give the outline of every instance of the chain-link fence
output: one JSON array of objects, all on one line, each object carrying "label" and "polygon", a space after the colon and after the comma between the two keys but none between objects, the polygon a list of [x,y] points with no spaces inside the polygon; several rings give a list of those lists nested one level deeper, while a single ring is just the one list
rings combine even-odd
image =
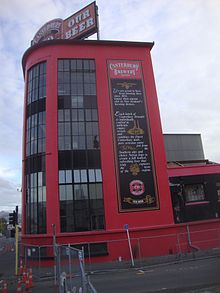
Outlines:
[{"label": "chain-link fence", "polygon": [[[210,256],[220,255],[220,229],[211,229],[197,230],[193,228],[186,227],[182,227],[181,232],[168,234],[156,235],[150,235],[138,238],[132,237],[132,232],[130,233],[131,237],[130,239],[132,254],[129,249],[129,244],[125,234],[123,239],[102,241],[97,241],[94,243],[81,243],[76,246],[84,249],[85,259],[85,268],[87,273],[93,272],[101,270],[115,269],[136,267],[140,267],[163,262],[174,262],[186,259],[198,257],[198,258]],[[108,261],[110,257],[112,261]]]},{"label": "chain-link fence", "polygon": [[51,278],[51,282],[52,282],[59,287],[59,293],[72,292],[78,292],[85,293],[89,292],[96,293],[95,289],[89,280],[88,276],[85,272],[84,263],[84,255],[83,250],[77,249],[68,245],[69,246],[55,244],[54,246],[50,245],[42,246],[37,246],[22,244],[20,242],[19,258],[22,262],[22,271],[25,271],[24,267],[33,269],[32,270],[34,278],[38,280],[47,279]]},{"label": "chain-link fence", "polygon": [[52,245],[47,245],[41,246],[19,243],[19,268],[22,272],[21,266],[22,266],[24,271],[24,267],[28,268],[32,268],[34,278],[39,280],[39,279],[54,278],[54,271],[55,266],[54,257],[54,250]]},{"label": "chain-link fence", "polygon": [[56,274],[58,278],[57,281],[59,285],[60,292],[81,292],[79,291],[86,292],[86,277],[84,269],[84,258],[83,251],[77,249],[70,246],[56,246]]},{"label": "chain-link fence", "polygon": [[154,235],[152,231],[147,236],[138,238],[132,237],[131,231],[130,247],[125,233],[123,239],[113,240],[97,241],[94,243],[77,243],[66,245],[33,246],[33,245],[20,244],[20,257],[26,266],[32,268],[34,277],[39,279],[50,278],[52,282],[56,283],[62,291],[68,290],[74,292],[96,292],[88,279],[88,275],[97,271],[104,270],[146,266],[163,262],[168,262],[177,261],[192,257],[204,257],[216,255],[220,255],[220,229],[215,229],[197,230],[193,227],[181,227],[181,232],[172,234]]}]

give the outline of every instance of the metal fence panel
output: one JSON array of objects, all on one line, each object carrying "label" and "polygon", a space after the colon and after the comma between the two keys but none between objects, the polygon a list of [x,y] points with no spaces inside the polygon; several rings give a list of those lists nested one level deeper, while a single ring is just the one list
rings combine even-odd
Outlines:
[{"label": "metal fence panel", "polygon": [[[130,238],[130,246],[125,235],[123,239],[113,240],[97,241],[94,243],[77,243],[66,245],[60,245],[36,246],[19,243],[19,258],[22,259],[26,267],[32,267],[34,278],[50,278],[54,282],[54,276],[56,282],[60,289],[60,292],[66,292],[63,290],[87,292],[95,292],[95,289],[89,281],[88,274],[103,270],[137,267],[141,267],[157,263],[171,261],[176,261],[193,256],[194,257],[200,257],[214,254],[216,255],[220,254],[220,229],[213,229],[201,230],[189,226],[187,227],[182,227],[180,232],[176,234],[156,235],[148,233],[145,237],[135,238]],[[108,260],[111,255],[111,261]]]},{"label": "metal fence panel", "polygon": [[82,271],[83,269],[82,264],[81,255],[82,251],[69,247],[71,246],[56,246],[57,254],[57,260],[56,264],[57,270],[58,282],[60,290],[60,292],[66,292],[62,290],[64,290],[76,292],[80,290],[80,288],[83,288],[84,282]]}]

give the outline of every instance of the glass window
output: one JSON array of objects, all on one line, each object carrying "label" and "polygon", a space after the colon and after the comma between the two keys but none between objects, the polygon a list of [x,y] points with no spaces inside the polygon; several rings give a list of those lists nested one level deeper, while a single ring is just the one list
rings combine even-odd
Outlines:
[{"label": "glass window", "polygon": [[64,111],[62,110],[58,110],[58,121],[64,121]]},{"label": "glass window", "polygon": [[220,182],[216,182],[216,187],[218,200],[220,201]]},{"label": "glass window", "polygon": [[72,136],[72,149],[74,150],[75,149],[79,149],[79,145],[78,138],[80,137],[76,136]]},{"label": "glass window", "polygon": [[45,93],[46,77],[46,63],[44,62],[45,63],[41,63],[34,66],[28,71],[28,91],[27,104],[29,104],[45,97]]},{"label": "glass window", "polygon": [[95,169],[96,182],[102,182],[102,178],[101,169]]},{"label": "glass window", "polygon": [[70,184],[66,185],[66,199],[72,201],[73,199],[72,189],[72,185],[68,185]]},{"label": "glass window", "polygon": [[77,96],[73,96],[71,99],[72,103],[72,108],[77,108],[78,107],[78,103]]},{"label": "glass window", "polygon": [[70,69],[70,67],[69,60],[63,60],[63,71],[69,71]]},{"label": "glass window", "polygon": [[86,125],[86,134],[88,135],[92,135],[93,131],[92,130],[92,122],[87,122]]},{"label": "glass window", "polygon": [[96,199],[96,184],[90,184],[89,187],[89,193],[90,199]]},{"label": "glass window", "polygon": [[43,186],[43,190],[42,199],[43,202],[46,202],[46,186]]},{"label": "glass window", "polygon": [[85,149],[85,136],[78,136],[78,149]]},{"label": "glass window", "polygon": [[60,170],[59,173],[59,183],[65,183],[65,171],[64,170]]},{"label": "glass window", "polygon": [[70,110],[64,110],[65,121],[70,121]]},{"label": "glass window", "polygon": [[66,200],[66,185],[59,185],[59,194],[60,200]]},{"label": "glass window", "polygon": [[79,171],[81,172],[81,182],[83,182],[83,183],[88,181],[87,178],[87,170],[83,170]]},{"label": "glass window", "polygon": [[91,110],[92,112],[92,121],[98,121],[98,116],[97,109],[93,109]]},{"label": "glass window", "polygon": [[87,142],[87,149],[93,149],[94,147],[94,143],[93,142],[94,140],[93,136],[88,136],[87,134],[86,138]]},{"label": "glass window", "polygon": [[78,59],[76,60],[77,64],[77,70],[82,70],[82,60]]},{"label": "glass window", "polygon": [[[39,234],[46,233],[46,196],[45,175],[44,166],[42,166],[42,171],[37,172],[33,173],[27,173],[32,170],[30,168],[26,168],[27,175],[26,176],[26,212],[28,216],[26,218],[26,234]],[[30,160],[26,160],[26,167],[29,161]],[[38,158],[39,160],[39,155]]]},{"label": "glass window", "polygon": [[90,169],[88,170],[89,178],[89,182],[95,182],[95,174],[94,169]]},{"label": "glass window", "polygon": [[64,136],[64,132],[65,134],[64,129],[64,123],[59,123],[58,126],[58,135],[60,136]]},{"label": "glass window", "polygon": [[205,195],[204,188],[203,184],[189,184],[191,185],[186,185],[185,184],[184,189],[186,200],[186,202],[201,201],[205,200]]},{"label": "glass window", "polygon": [[85,134],[85,131],[84,122],[80,122],[78,123],[79,135],[81,135]]},{"label": "glass window", "polygon": [[65,130],[64,135],[67,136],[71,135],[71,131],[70,122],[65,122],[64,126],[65,128]]},{"label": "glass window", "polygon": [[66,170],[66,183],[72,183],[72,170]]},{"label": "glass window", "polygon": [[86,109],[85,111],[86,117],[86,121],[91,121],[92,119],[92,109]]},{"label": "glass window", "polygon": [[66,136],[64,137],[65,145],[64,146],[65,150],[71,150],[71,136]]},{"label": "glass window", "polygon": [[76,62],[76,60],[72,59],[71,62],[71,71],[76,71],[77,67]]},{"label": "glass window", "polygon": [[89,70],[89,60],[83,60],[84,70],[86,70],[84,71]]},{"label": "glass window", "polygon": [[43,184],[42,176],[42,172],[38,172],[38,186],[42,186]]},{"label": "glass window", "polygon": [[78,110],[78,121],[84,121],[84,110]]},{"label": "glass window", "polygon": [[[67,59],[58,61],[58,142],[59,150],[72,150],[72,152],[59,152],[59,169],[64,168],[59,173],[60,199],[60,223],[62,232],[95,230],[104,228],[104,212],[102,190],[102,180],[101,169],[98,169],[100,165],[98,120],[96,89],[96,84],[95,61],[87,59]],[[92,148],[95,151],[91,152]]]},{"label": "glass window", "polygon": [[72,109],[72,121],[78,121],[78,114],[77,116],[78,111],[76,109]]},{"label": "glass window", "polygon": [[88,192],[87,185],[85,184],[80,184],[78,185],[74,185],[74,196],[75,200],[83,200],[88,199]]},{"label": "glass window", "polygon": [[75,183],[79,183],[80,181],[80,170],[74,170],[74,181]]},{"label": "glass window", "polygon": [[98,199],[102,199],[103,197],[102,184],[96,184],[96,195]]}]

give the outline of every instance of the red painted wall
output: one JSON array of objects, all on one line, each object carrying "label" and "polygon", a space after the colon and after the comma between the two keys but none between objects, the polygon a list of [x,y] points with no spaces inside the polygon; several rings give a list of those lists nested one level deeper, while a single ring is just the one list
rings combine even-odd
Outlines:
[{"label": "red painted wall", "polygon": [[[47,61],[47,88],[46,111],[46,177],[47,199],[47,231],[51,236],[52,230],[52,224],[56,223],[57,234],[59,231],[58,174],[57,141],[57,59],[62,58],[90,58],[96,60],[97,90],[100,136],[100,143],[102,167],[104,200],[106,225],[106,230],[121,229],[126,222],[132,228],[153,226],[169,224],[173,223],[172,212],[167,174],[166,169],[166,163],[157,97],[150,54],[150,45],[145,46],[141,45],[129,46],[129,43],[123,43],[111,45],[107,43],[103,44],[96,42],[91,43],[87,42],[75,43],[66,42],[66,44],[62,44],[52,45],[52,43],[45,44],[25,55],[25,69],[27,70],[33,65],[43,61]],[[146,91],[148,113],[149,117],[154,157],[158,187],[160,209],[149,211],[119,213],[117,199],[115,173],[113,146],[111,126],[110,101],[109,93],[107,69],[106,63],[108,59],[117,59],[138,60],[142,62],[144,84]]]},{"label": "red painted wall", "polygon": [[[215,165],[204,167],[191,167],[171,168],[167,170],[163,139],[157,97],[150,53],[152,44],[143,43],[91,41],[52,41],[43,43],[30,48],[23,57],[23,66],[26,78],[28,69],[39,62],[47,61],[47,88],[46,111],[46,179],[47,201],[47,235],[25,235],[23,230],[22,238],[24,242],[37,245],[52,244],[52,224],[56,224],[57,243],[81,243],[115,241],[108,244],[109,256],[99,258],[99,260],[116,259],[120,256],[126,259],[129,255],[126,239],[126,234],[123,228],[125,223],[129,224],[133,248],[138,256],[146,256],[159,255],[178,252],[176,235],[182,233],[180,247],[183,252],[187,250],[186,224],[175,225],[173,221],[173,214],[168,181],[168,177],[215,173],[220,173],[220,167]],[[104,199],[106,231],[97,231],[77,233],[60,233],[58,190],[58,168],[57,133],[57,62],[58,58],[87,58],[96,60],[97,93],[100,135],[100,143],[102,167]],[[148,111],[158,187],[160,210],[119,213],[118,208],[112,135],[111,126],[110,100],[107,69],[107,59],[118,59],[137,60],[142,62],[144,86],[146,91],[146,102]],[[189,224],[199,231],[215,229],[211,232],[202,233],[194,233],[192,237],[195,242],[201,238],[204,240],[216,233],[220,220]],[[25,223],[25,210],[24,206],[25,200],[25,183],[23,179],[23,228]],[[26,115],[24,115],[24,143],[25,141],[25,131]],[[25,142],[23,148],[23,159],[25,159]],[[217,244],[215,239],[215,244],[207,244],[210,248]]]}]

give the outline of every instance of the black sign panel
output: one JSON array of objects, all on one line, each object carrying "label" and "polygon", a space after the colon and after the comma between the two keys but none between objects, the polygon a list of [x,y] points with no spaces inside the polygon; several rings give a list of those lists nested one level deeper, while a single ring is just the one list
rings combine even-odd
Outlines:
[{"label": "black sign panel", "polygon": [[[157,187],[154,169],[149,129],[149,124],[146,115],[146,109],[144,92],[141,74],[140,63],[136,62],[137,67],[133,71],[129,62],[125,63],[119,63],[120,65],[124,64],[121,69],[112,65],[110,60],[109,64],[110,78],[113,131],[115,150],[115,155],[119,204],[119,211],[138,211],[148,209],[158,209]],[[112,61],[115,65],[117,61]]]}]

